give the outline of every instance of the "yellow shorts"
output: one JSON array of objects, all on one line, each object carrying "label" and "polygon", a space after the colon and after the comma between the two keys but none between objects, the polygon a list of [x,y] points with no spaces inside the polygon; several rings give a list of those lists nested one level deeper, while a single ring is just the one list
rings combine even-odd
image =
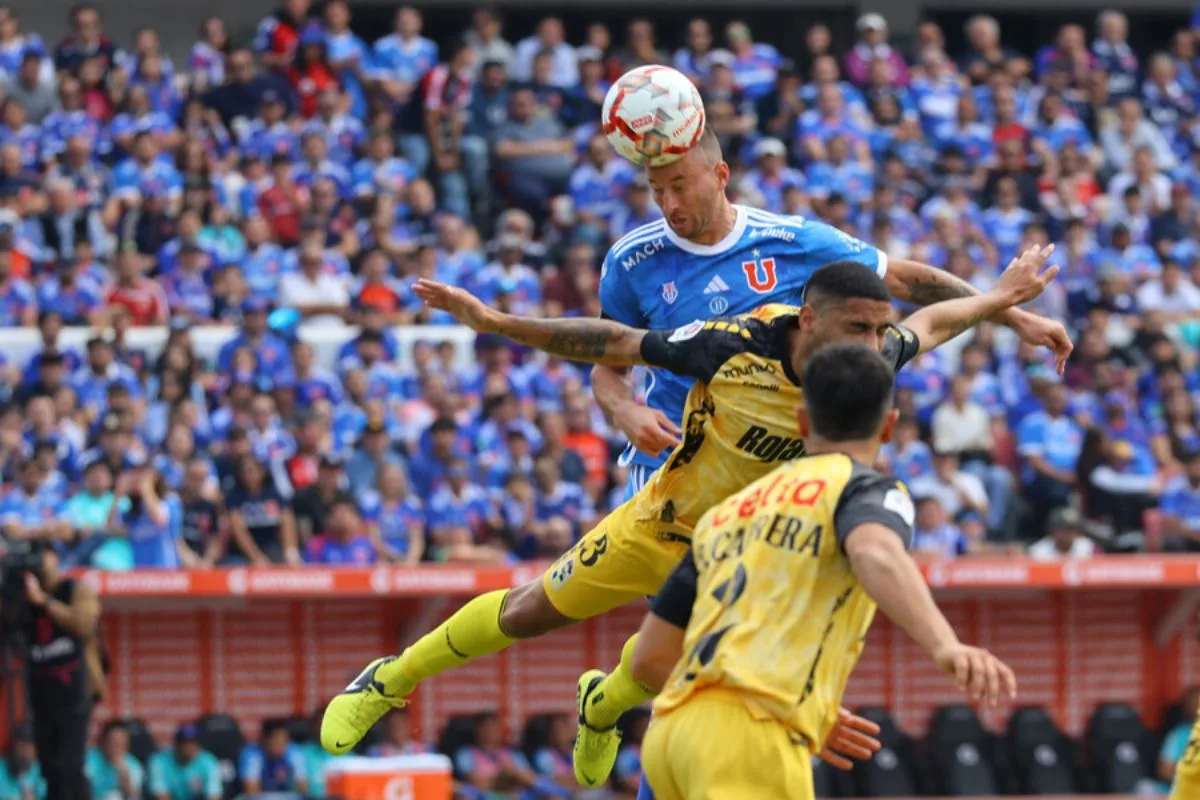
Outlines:
[{"label": "yellow shorts", "polygon": [[1197,800],[1200,796],[1200,717],[1194,725],[1185,751],[1177,766],[1174,782],[1168,800]]},{"label": "yellow shorts", "polygon": [[755,719],[742,700],[733,692],[711,688],[696,695],[667,714],[655,717],[646,734],[641,751],[642,767],[657,800],[767,800],[777,798],[792,800],[814,800],[811,752],[806,745],[794,743],[787,729],[777,721]]},{"label": "yellow shorts", "polygon": [[655,519],[640,518],[632,502],[626,502],[613,511],[547,570],[542,579],[544,589],[554,607],[565,616],[577,620],[591,618],[640,598],[657,593],[669,575],[685,554],[690,543],[691,530]]}]

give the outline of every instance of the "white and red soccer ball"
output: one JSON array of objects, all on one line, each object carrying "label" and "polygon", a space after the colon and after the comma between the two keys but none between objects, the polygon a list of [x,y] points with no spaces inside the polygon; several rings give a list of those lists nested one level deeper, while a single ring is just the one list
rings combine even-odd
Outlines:
[{"label": "white and red soccer ball", "polygon": [[678,159],[698,143],[705,127],[705,111],[700,94],[691,80],[677,70],[661,65],[648,65],[629,70],[608,91],[602,109],[602,129],[613,148],[621,155],[639,167],[655,167],[667,165]]}]

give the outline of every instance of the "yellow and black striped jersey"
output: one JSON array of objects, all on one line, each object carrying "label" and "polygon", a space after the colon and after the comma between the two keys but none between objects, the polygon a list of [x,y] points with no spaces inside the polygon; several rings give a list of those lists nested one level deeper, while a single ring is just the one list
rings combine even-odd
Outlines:
[{"label": "yellow and black striped jersey", "polygon": [[878,523],[896,532],[908,547],[912,538],[913,505],[903,484],[838,454],[822,454],[785,464],[712,508],[695,527],[690,550],[653,602],[654,614],[686,630],[683,655],[654,706],[656,713],[668,713],[701,689],[719,687],[737,692],[756,717],[780,721],[818,752],[835,721],[846,683],[860,654],[877,605],[860,586],[842,549],[845,538],[863,523]]},{"label": "yellow and black striped jersey", "polygon": [[[632,500],[639,518],[660,520],[689,530],[709,507],[785,462],[804,454],[796,410],[803,404],[803,391],[791,360],[789,333],[798,322],[799,307],[771,304],[739,317],[696,322],[673,331],[651,331],[642,339],[641,354],[646,363],[697,379],[683,407],[683,441]],[[916,335],[905,327],[893,326],[885,337],[882,354],[897,370],[917,355],[921,346]]]}]

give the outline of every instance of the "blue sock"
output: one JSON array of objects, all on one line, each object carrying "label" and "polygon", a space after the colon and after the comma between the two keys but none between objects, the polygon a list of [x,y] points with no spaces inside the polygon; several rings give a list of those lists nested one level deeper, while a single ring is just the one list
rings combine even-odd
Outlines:
[{"label": "blue sock", "polygon": [[654,800],[654,795],[647,779],[643,776],[640,782],[637,796],[637,800]]}]

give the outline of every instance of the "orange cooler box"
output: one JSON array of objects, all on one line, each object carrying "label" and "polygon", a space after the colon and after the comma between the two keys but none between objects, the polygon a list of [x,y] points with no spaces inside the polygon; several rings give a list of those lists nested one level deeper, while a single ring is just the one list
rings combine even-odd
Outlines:
[{"label": "orange cooler box", "polygon": [[452,764],[447,757],[436,754],[419,755],[378,758],[351,757],[335,759],[327,765],[327,795],[343,800],[450,800],[452,793]]}]

